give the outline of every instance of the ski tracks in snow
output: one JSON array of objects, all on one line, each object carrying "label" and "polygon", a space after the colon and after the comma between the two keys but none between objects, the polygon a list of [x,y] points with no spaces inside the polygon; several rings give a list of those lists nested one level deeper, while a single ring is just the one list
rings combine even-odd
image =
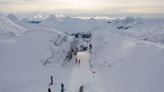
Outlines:
[{"label": "ski tracks in snow", "polygon": [[85,87],[84,88],[84,92],[103,92],[103,90],[101,86],[99,81],[101,81],[97,78],[99,78],[97,73],[93,73],[89,68],[90,53],[86,52],[79,52],[77,55],[77,59],[80,60],[80,64],[79,66],[75,64],[74,69],[73,69],[69,85],[67,92],[79,92],[80,85],[81,86]]}]

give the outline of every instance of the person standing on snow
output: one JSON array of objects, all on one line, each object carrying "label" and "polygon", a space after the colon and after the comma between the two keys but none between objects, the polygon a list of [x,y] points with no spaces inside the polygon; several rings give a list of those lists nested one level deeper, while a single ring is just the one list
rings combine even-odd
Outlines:
[{"label": "person standing on snow", "polygon": [[48,92],[51,92],[51,90],[52,89],[48,88]]},{"label": "person standing on snow", "polygon": [[64,85],[65,84],[61,83],[61,92],[64,92]]},{"label": "person standing on snow", "polygon": [[75,63],[76,61],[76,66],[77,64],[77,57]]},{"label": "person standing on snow", "polygon": [[80,85],[79,92],[83,92],[83,88],[85,87],[81,86]]},{"label": "person standing on snow", "polygon": [[92,44],[89,45],[90,49],[90,54],[92,50]]},{"label": "person standing on snow", "polygon": [[78,62],[78,66],[80,66],[80,59]]},{"label": "person standing on snow", "polygon": [[49,86],[53,85],[53,76],[51,76],[51,81],[49,85]]}]

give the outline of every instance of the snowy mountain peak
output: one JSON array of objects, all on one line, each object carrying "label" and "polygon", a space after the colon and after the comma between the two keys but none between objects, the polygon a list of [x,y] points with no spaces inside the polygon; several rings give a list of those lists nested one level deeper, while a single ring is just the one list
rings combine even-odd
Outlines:
[{"label": "snowy mountain peak", "polygon": [[15,22],[19,19],[13,14],[8,14],[7,17],[8,18],[14,22]]},{"label": "snowy mountain peak", "polygon": [[118,18],[113,20],[112,23],[115,27],[116,26],[117,29],[126,29],[130,28],[130,27],[135,25],[139,23],[141,23],[141,18],[127,17],[126,17],[122,19]]},{"label": "snowy mountain peak", "polygon": [[22,35],[26,30],[26,29],[16,24],[10,20],[6,17],[2,15],[0,15],[0,35],[4,36],[4,37],[8,36],[6,37],[13,37]]}]

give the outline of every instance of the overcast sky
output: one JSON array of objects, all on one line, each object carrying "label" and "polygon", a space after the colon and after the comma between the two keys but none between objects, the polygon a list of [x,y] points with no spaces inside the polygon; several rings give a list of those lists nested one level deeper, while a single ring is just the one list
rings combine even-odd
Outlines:
[{"label": "overcast sky", "polygon": [[64,14],[81,15],[123,15],[129,14],[136,15],[141,15],[139,14],[146,15],[162,15],[163,17],[164,11],[164,0],[0,0],[0,12],[9,13],[30,13],[34,12],[51,13],[60,13]]}]

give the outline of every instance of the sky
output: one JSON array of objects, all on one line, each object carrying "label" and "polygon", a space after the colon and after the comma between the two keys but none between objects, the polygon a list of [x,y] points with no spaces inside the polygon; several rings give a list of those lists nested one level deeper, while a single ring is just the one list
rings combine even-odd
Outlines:
[{"label": "sky", "polygon": [[149,15],[158,16],[163,16],[164,14],[164,0],[0,0],[0,12],[5,13],[54,13],[63,14],[82,15],[101,15],[118,15],[116,16],[123,15],[144,15],[151,16]]}]

